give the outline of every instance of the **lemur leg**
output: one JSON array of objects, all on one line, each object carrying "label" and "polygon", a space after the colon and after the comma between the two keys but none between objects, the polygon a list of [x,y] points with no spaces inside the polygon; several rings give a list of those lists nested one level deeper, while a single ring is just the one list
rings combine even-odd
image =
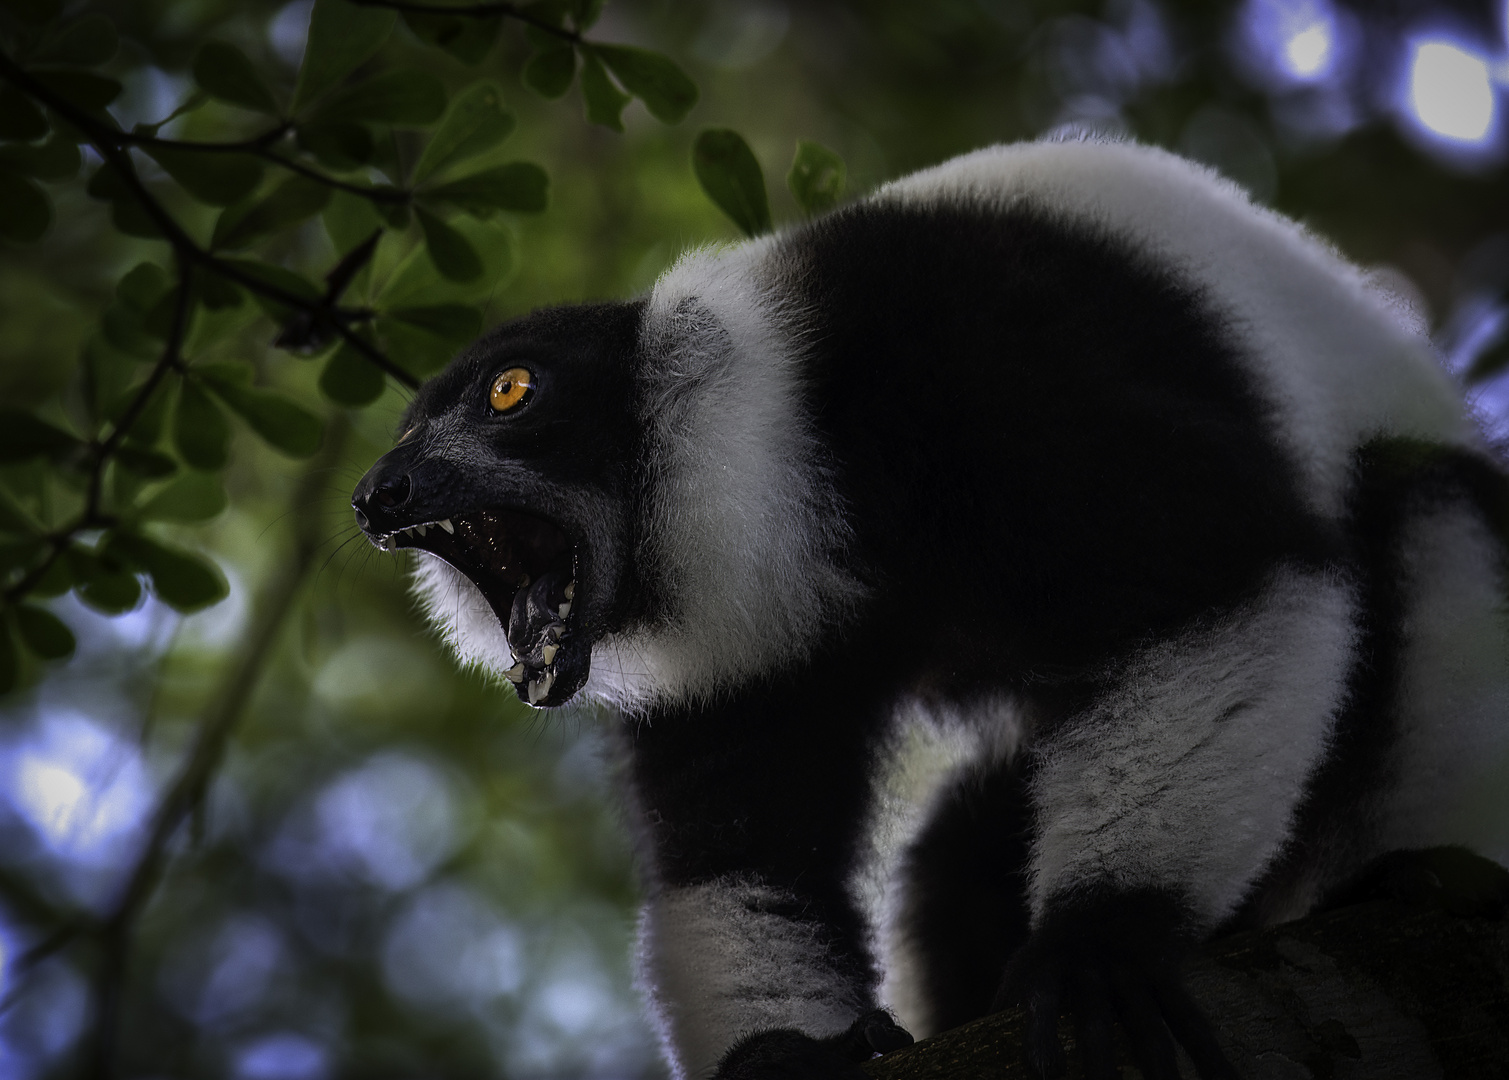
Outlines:
[{"label": "lemur leg", "polygon": [[1114,1077],[1111,1034],[1115,1021],[1125,1028],[1142,1072],[1151,1078],[1178,1077],[1171,1034],[1192,1056],[1204,1077],[1233,1075],[1178,977],[1183,952],[1231,913],[1283,843],[1307,776],[1325,754],[1327,735],[1340,707],[1355,649],[1355,603],[1351,587],[1336,574],[1290,570],[1275,574],[1261,594],[1223,619],[1146,650],[1112,674],[1095,703],[1046,734],[1036,747],[1031,794],[1036,825],[1030,864],[1031,937],[1008,965],[998,1002],[1021,1001],[1029,1011],[1028,1058],[1037,1070],[1048,1075],[1062,1064],[1055,1029],[1059,1012],[1073,1012],[1089,1078]]},{"label": "lemur leg", "polygon": [[650,895],[641,922],[641,966],[662,1036],[678,1076],[707,1077],[737,1042],[741,1051],[718,1076],[760,1076],[766,1064],[793,1056],[817,1055],[816,1075],[843,1076],[846,1050],[841,1038],[858,1020],[861,1043],[868,1023],[881,1043],[911,1040],[874,1012],[877,979],[861,919],[846,884],[866,803],[878,700],[855,702],[851,688],[865,681],[847,676],[794,680],[741,696],[722,707],[663,710],[630,723],[630,774],[645,830]]}]

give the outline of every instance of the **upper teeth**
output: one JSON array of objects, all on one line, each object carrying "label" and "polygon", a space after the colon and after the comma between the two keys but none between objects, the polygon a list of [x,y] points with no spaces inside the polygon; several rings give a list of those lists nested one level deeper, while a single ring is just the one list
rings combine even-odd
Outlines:
[{"label": "upper teeth", "polygon": [[442,519],[436,524],[449,534],[454,534],[455,530],[453,525],[450,519]]},{"label": "upper teeth", "polygon": [[565,598],[568,602],[574,600],[575,582],[573,579],[565,588],[564,593]]}]

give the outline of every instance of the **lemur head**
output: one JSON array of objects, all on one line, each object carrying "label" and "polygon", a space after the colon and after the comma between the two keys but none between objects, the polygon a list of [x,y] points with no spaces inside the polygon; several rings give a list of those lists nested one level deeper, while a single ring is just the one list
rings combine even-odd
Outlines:
[{"label": "lemur head", "polygon": [[622,624],[633,604],[632,535],[642,437],[636,398],[634,353],[640,303],[545,310],[498,328],[471,346],[418,392],[404,419],[398,444],[374,465],[355,488],[352,502],[358,526],[382,550],[421,550],[420,591],[462,657],[506,674],[521,698],[536,706],[554,706],[569,700],[589,679],[593,643]]}]

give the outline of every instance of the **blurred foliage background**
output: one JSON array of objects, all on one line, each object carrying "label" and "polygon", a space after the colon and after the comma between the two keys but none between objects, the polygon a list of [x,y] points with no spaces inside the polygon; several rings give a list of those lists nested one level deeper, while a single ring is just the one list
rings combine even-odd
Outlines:
[{"label": "blurred foliage background", "polygon": [[[1136,136],[1203,160],[1368,265],[1469,386],[1490,437],[1505,438],[1509,262],[1509,3],[1428,0],[936,0],[660,0],[484,6],[480,14],[441,18],[320,0],[3,0],[0,35],[0,559],[4,562],[0,718],[0,1077],[658,1077],[665,1071],[630,984],[635,893],[626,828],[615,815],[599,715],[532,712],[451,662],[414,615],[401,562],[355,537],[348,491],[391,440],[410,385],[474,332],[538,306],[638,293],[686,246],[728,241],[908,172],[991,142],[1082,132]],[[124,169],[207,256],[196,263],[162,238]],[[248,143],[240,155],[176,150],[150,139]],[[584,39],[643,47],[655,54],[575,48]]]}]

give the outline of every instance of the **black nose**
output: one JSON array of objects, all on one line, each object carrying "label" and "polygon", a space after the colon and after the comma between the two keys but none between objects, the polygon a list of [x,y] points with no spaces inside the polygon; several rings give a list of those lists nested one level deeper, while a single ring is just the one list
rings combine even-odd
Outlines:
[{"label": "black nose", "polygon": [[392,469],[391,462],[386,469],[381,461],[358,486],[352,501],[356,522],[362,529],[370,531],[375,520],[385,531],[388,526],[382,521],[388,513],[404,505],[410,498],[413,492],[413,483],[408,472]]},{"label": "black nose", "polygon": [[370,493],[369,498],[387,509],[393,509],[406,503],[412,491],[412,484],[409,475],[405,474],[383,479]]}]

